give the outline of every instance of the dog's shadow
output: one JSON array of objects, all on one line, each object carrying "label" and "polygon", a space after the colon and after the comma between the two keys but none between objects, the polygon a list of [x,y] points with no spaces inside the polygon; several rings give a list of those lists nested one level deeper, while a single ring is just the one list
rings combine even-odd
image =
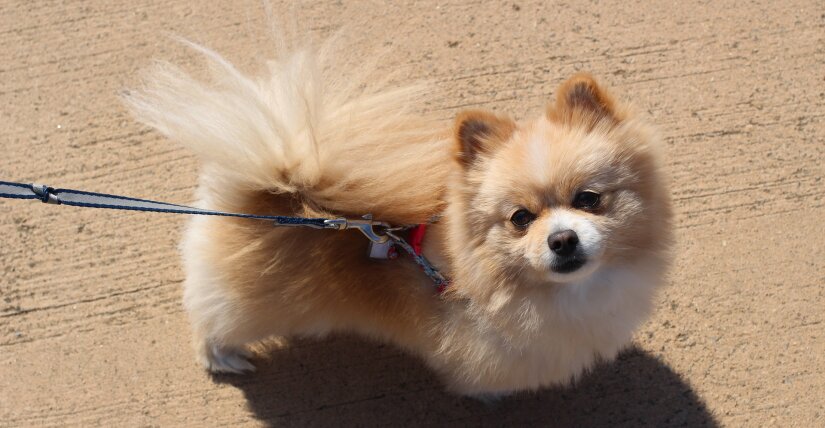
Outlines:
[{"label": "dog's shadow", "polygon": [[346,336],[319,340],[300,340],[270,352],[268,361],[257,361],[258,372],[244,376],[215,376],[217,382],[230,384],[242,390],[255,417],[270,425],[305,426],[430,426],[434,425],[549,426],[717,426],[716,422],[703,403],[679,375],[651,355],[636,348],[626,351],[614,362],[601,364],[570,387],[549,389],[536,393],[522,393],[492,402],[459,397],[449,394],[435,376],[418,360],[390,346],[377,344]]}]

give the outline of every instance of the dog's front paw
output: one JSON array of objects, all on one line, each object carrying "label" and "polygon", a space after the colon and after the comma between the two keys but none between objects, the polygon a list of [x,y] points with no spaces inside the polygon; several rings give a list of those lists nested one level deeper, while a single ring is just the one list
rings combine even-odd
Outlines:
[{"label": "dog's front paw", "polygon": [[255,366],[248,360],[252,357],[250,352],[242,348],[226,347],[215,345],[206,345],[198,357],[199,362],[209,371],[213,373],[225,373],[242,374],[255,371]]}]

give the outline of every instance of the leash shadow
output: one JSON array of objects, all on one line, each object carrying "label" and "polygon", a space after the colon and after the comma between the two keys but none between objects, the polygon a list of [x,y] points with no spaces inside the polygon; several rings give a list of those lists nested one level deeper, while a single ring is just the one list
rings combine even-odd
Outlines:
[{"label": "leash shadow", "polygon": [[652,355],[637,348],[630,348],[611,363],[602,363],[572,386],[518,394],[490,402],[450,395],[432,372],[416,359],[390,346],[373,343],[349,336],[336,336],[321,340],[302,339],[270,352],[267,360],[257,360],[258,372],[244,376],[215,375],[215,382],[233,385],[244,393],[251,415],[268,426],[430,426],[434,425],[513,426],[719,426],[703,402],[680,376]]}]

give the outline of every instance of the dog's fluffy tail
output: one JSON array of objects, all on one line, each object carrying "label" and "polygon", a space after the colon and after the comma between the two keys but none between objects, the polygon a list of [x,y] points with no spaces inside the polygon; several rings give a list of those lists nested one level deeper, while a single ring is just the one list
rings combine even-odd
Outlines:
[{"label": "dog's fluffy tail", "polygon": [[414,108],[423,93],[421,86],[387,90],[356,75],[335,74],[325,63],[326,50],[302,49],[269,63],[267,76],[257,78],[247,77],[214,51],[192,44],[207,59],[213,79],[209,84],[201,83],[172,65],[160,63],[149,74],[143,89],[125,94],[126,101],[139,120],[186,146],[200,156],[217,188],[294,194],[327,211],[350,215],[374,214],[377,219],[399,223],[422,222],[440,210],[440,196],[446,177],[448,146],[432,121],[415,113]]}]

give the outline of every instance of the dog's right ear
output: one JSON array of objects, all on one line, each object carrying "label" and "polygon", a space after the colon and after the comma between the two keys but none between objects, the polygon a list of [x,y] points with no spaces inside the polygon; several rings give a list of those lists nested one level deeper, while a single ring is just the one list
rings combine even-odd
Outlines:
[{"label": "dog's right ear", "polygon": [[577,125],[593,126],[597,123],[606,119],[614,123],[621,122],[625,117],[625,113],[609,92],[590,75],[586,73],[577,73],[560,85],[556,92],[556,104],[548,106],[547,113],[548,118],[558,123],[563,123]]},{"label": "dog's right ear", "polygon": [[489,112],[477,110],[471,110],[460,113],[456,119],[454,132],[456,143],[455,158],[463,166],[468,167],[478,160],[480,156],[491,154],[502,144],[507,141],[515,130],[516,126],[515,122],[507,117],[502,117]]}]

